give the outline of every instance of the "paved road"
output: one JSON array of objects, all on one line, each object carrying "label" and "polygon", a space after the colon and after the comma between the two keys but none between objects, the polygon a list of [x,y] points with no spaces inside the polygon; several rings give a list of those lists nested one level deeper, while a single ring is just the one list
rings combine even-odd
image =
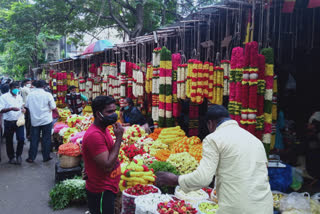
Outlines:
[{"label": "paved road", "polygon": [[[43,163],[41,152],[38,155],[34,164],[30,164],[26,162],[28,148],[29,142],[28,140],[24,149],[23,157],[23,162],[21,166],[8,164],[8,159],[5,150],[5,145],[1,144],[1,153],[2,161],[0,164],[0,213],[3,214],[76,214],[84,214],[86,210],[86,205],[68,208],[60,211],[53,211],[48,205],[50,189],[54,186],[54,166],[56,159],[52,160],[47,163]],[[56,156],[53,153],[52,156]]]}]

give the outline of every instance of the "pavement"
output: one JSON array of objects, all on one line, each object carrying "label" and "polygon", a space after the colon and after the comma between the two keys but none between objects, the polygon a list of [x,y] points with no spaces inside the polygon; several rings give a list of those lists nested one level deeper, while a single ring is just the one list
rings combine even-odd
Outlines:
[{"label": "pavement", "polygon": [[46,163],[42,163],[42,155],[39,150],[37,158],[33,164],[29,164],[24,160],[28,157],[29,143],[27,140],[23,152],[22,159],[23,161],[21,166],[8,164],[4,139],[1,145],[1,154],[2,160],[0,163],[0,214],[75,214],[84,214],[87,210],[86,205],[75,205],[63,210],[53,211],[49,204],[49,193],[51,189],[55,184],[54,178],[55,172],[55,164],[57,159],[56,155],[52,153],[53,160]]}]

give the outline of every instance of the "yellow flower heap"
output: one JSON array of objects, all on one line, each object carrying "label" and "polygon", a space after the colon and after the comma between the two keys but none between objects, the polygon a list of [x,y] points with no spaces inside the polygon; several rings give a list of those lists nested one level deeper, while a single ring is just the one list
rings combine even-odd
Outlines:
[{"label": "yellow flower heap", "polygon": [[146,185],[149,184],[153,184],[155,181],[155,177],[153,171],[143,164],[143,159],[138,159],[140,160],[134,160],[127,165],[122,165],[121,167],[121,171],[122,175],[121,176],[121,180],[119,186],[121,191],[128,188],[135,186],[137,184],[142,184]]},{"label": "yellow flower heap", "polygon": [[180,140],[185,136],[185,132],[179,127],[181,126],[175,126],[177,127],[167,128],[163,129],[160,134],[158,138],[161,142],[169,146],[169,148],[170,150],[173,144],[174,143]]},{"label": "yellow flower heap", "polygon": [[172,154],[171,154],[167,161],[177,168],[178,171],[183,175],[183,174],[187,174],[192,172],[198,167],[198,163],[196,159],[193,157],[187,152],[182,152],[184,153]]}]

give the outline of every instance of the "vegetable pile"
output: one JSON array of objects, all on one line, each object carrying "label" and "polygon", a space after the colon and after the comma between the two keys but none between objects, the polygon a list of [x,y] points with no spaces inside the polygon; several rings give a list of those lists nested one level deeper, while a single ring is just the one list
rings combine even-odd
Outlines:
[{"label": "vegetable pile", "polygon": [[67,207],[71,202],[85,202],[86,200],[85,181],[80,178],[78,179],[69,179],[65,180],[58,184],[56,184],[50,192],[50,199],[49,203],[52,207],[54,210],[63,209]]},{"label": "vegetable pile", "polygon": [[168,202],[163,202],[158,204],[158,209],[157,211],[161,214],[177,214],[175,213],[182,214],[196,214],[197,212],[198,211],[189,204],[184,201],[176,201],[172,200]]}]

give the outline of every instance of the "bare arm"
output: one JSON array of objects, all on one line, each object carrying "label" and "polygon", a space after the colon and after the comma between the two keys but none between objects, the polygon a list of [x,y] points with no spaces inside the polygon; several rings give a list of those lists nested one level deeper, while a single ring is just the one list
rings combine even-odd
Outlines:
[{"label": "bare arm", "polygon": [[111,151],[106,151],[94,157],[94,160],[101,169],[102,170],[105,172],[111,172],[116,162],[118,157],[121,144],[122,140],[123,132],[123,127],[118,123],[117,123],[113,125],[113,126],[116,137],[116,141]]}]

